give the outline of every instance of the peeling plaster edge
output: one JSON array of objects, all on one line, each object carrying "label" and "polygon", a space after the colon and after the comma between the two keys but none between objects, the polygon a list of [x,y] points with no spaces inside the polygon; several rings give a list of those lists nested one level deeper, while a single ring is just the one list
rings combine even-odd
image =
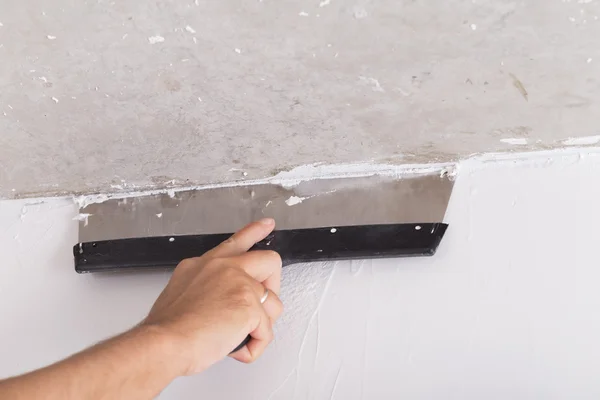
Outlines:
[{"label": "peeling plaster edge", "polygon": [[90,204],[101,203],[109,199],[118,199],[168,193],[172,196],[179,192],[194,190],[246,186],[265,184],[273,184],[285,187],[293,187],[302,182],[318,179],[352,178],[373,176],[377,175],[399,178],[408,178],[424,174],[437,174],[448,173],[451,177],[455,177],[459,174],[461,165],[465,163],[482,165],[492,163],[502,164],[507,162],[523,165],[539,166],[549,162],[563,160],[567,158],[575,162],[585,157],[590,157],[596,159],[600,162],[600,147],[574,147],[537,151],[508,153],[504,152],[476,154],[454,162],[427,164],[404,164],[398,165],[363,162],[348,164],[328,164],[318,163],[303,165],[281,172],[271,177],[259,179],[231,181],[223,183],[188,186],[176,188],[166,188],[134,191],[114,193],[99,193],[75,196],[70,195],[11,199],[0,197],[0,201],[25,201],[26,205],[38,204],[61,199],[72,199],[81,209]]},{"label": "peeling plaster edge", "polygon": [[168,194],[173,198],[179,192],[220,188],[226,188],[267,184],[277,185],[286,188],[292,188],[303,182],[315,180],[350,178],[356,178],[374,176],[390,177],[399,179],[403,179],[425,175],[447,175],[452,179],[456,174],[456,163],[418,164],[404,164],[400,165],[382,164],[365,163],[333,164],[318,163],[302,165],[279,173],[271,177],[259,179],[242,180],[215,184],[198,185],[175,188],[135,191],[110,194],[97,194],[74,196],[74,201],[82,209],[91,204],[101,203],[110,199],[119,199],[146,196],[160,194]]},{"label": "peeling plaster edge", "polygon": [[458,162],[457,168],[457,176],[463,167],[467,169],[472,173],[476,173],[485,169],[490,168],[506,167],[508,165],[512,167],[531,168],[540,168],[559,163],[564,168],[584,162],[594,165],[600,165],[600,147],[572,147],[550,150],[512,153],[488,153],[477,155],[473,155]]},{"label": "peeling plaster edge", "polygon": [[501,152],[478,154],[474,154],[457,162],[457,164],[462,164],[468,162],[479,163],[483,164],[496,163],[500,164],[508,162],[512,163],[516,163],[520,165],[529,164],[538,164],[543,161],[562,160],[566,158],[580,159],[587,156],[592,157],[600,157],[600,147],[589,147],[573,147],[539,151],[520,152],[512,153]]}]

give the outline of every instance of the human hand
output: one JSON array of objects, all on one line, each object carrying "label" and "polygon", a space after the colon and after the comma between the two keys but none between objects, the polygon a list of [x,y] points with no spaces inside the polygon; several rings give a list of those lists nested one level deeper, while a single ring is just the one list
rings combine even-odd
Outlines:
[{"label": "human hand", "polygon": [[[272,326],[282,313],[284,307],[279,299],[282,261],[275,251],[247,251],[255,244],[273,231],[276,223],[271,219],[264,219],[250,224],[216,247],[200,257],[182,261],[174,271],[170,280],[141,326],[154,327],[176,343],[177,354],[172,355],[182,361],[182,375],[191,375],[202,371],[226,356],[250,334],[251,339],[245,346],[230,356],[246,364],[255,361],[264,351],[273,338]],[[262,305],[260,299],[265,295],[265,288],[269,291],[266,301]]]}]

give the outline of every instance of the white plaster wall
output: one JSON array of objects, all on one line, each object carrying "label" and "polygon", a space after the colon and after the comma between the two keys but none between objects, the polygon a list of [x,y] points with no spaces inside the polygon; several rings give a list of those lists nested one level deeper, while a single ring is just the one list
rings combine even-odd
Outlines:
[{"label": "white plaster wall", "polygon": [[[598,249],[600,217],[600,151],[531,154],[527,160],[506,159],[494,162],[482,158],[463,162],[446,218],[451,227],[435,258],[367,261],[292,266],[285,270],[282,296],[288,310],[277,328],[277,340],[260,361],[250,367],[226,360],[200,376],[177,380],[162,394],[164,399],[427,399],[600,398],[600,289]],[[47,364],[137,323],[143,316],[168,279],[168,273],[103,276],[74,274],[70,249],[77,240],[76,222],[71,220],[77,211],[68,200],[55,200],[27,206],[23,201],[0,201],[0,377],[14,374]]]}]

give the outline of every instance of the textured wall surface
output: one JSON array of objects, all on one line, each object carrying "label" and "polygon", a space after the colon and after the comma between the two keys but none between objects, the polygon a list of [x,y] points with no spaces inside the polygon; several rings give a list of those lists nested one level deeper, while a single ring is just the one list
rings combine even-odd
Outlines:
[{"label": "textured wall surface", "polygon": [[386,0],[315,0],[147,1],[1,0],[0,9],[0,197],[68,192],[119,191],[138,187],[196,184],[265,177],[292,166],[316,162],[334,163],[365,160],[396,163],[418,163],[453,160],[472,153],[563,146],[569,137],[588,137],[578,144],[597,143],[600,90],[600,51],[596,41],[600,34],[600,5],[595,1],[434,0],[430,1]]},{"label": "textured wall surface", "polygon": [[[350,399],[600,399],[600,348],[597,344],[600,333],[600,276],[597,249],[600,214],[600,151],[585,153],[538,155],[529,160],[497,162],[467,161],[461,167],[446,217],[451,226],[435,258],[343,262],[292,266],[285,268],[281,295],[287,310],[276,328],[276,340],[260,361],[247,367],[227,359],[202,375],[177,380],[162,394],[162,399],[254,399],[259,400]],[[77,240],[77,209],[69,199],[30,205],[21,200],[0,202],[0,377],[39,367],[134,325],[143,317],[169,278],[168,274],[78,275],[73,271],[71,247]]]}]

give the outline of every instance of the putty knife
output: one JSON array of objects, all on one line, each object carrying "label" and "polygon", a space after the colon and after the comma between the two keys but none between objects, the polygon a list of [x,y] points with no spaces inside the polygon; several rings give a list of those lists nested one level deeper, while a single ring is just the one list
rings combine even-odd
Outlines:
[{"label": "putty knife", "polygon": [[256,245],[254,249],[271,249],[280,253],[285,264],[311,261],[433,255],[446,230],[443,220],[454,182],[452,176],[445,167],[438,170],[429,169],[424,173],[399,174],[395,169],[388,174],[352,177],[325,178],[296,182],[288,186],[284,183],[264,183],[241,186],[200,189],[116,198],[93,196],[80,199],[79,244],[74,246],[75,268],[79,273],[166,268],[172,268],[185,258],[199,256],[220,243],[245,224],[264,217],[273,217],[277,225],[276,231]]}]

